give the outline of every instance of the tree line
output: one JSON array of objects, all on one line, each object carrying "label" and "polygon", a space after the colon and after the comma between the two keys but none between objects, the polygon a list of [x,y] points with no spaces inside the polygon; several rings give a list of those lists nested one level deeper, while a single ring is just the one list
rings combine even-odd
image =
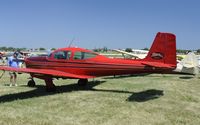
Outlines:
[{"label": "tree line", "polygon": [[[25,48],[20,48],[8,47],[2,46],[4,47],[0,47],[0,51],[28,51],[33,49],[29,49],[24,47]],[[192,51],[194,51],[198,54],[200,54],[200,49],[194,50],[179,49],[175,50],[178,52],[176,53],[185,54],[186,54]],[[98,52],[106,52],[110,50],[111,49],[106,48],[108,47],[105,47],[101,48],[97,48],[93,49],[93,51]],[[46,49],[42,47],[38,48],[33,50],[36,50],[41,51],[45,51]],[[132,48],[126,48],[125,51],[130,52],[132,52]],[[141,49],[144,50],[149,50],[149,48],[143,48],[145,49]],[[55,48],[51,48],[52,51],[57,49]]]},{"label": "tree line", "polygon": [[[41,51],[45,51],[46,49],[42,47],[34,49],[29,49],[24,47],[22,48],[6,47],[5,46],[1,47],[0,46],[0,51],[29,51],[36,50]],[[55,48],[51,48],[52,51],[57,49]]]},{"label": "tree line", "polygon": [[22,51],[26,51],[28,49],[24,48],[20,48],[8,47],[0,47],[0,51],[15,51],[19,50]]}]

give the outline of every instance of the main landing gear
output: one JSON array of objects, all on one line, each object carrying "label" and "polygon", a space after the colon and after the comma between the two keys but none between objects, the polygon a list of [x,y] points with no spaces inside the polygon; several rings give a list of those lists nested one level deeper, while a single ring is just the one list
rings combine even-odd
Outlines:
[{"label": "main landing gear", "polygon": [[53,79],[51,78],[45,78],[44,81],[45,79],[46,87],[46,91],[49,92],[55,92],[56,91],[56,87],[53,83]]},{"label": "main landing gear", "polygon": [[[56,87],[53,83],[53,79],[51,78],[44,78],[44,79],[46,86],[46,91],[49,92],[55,92],[56,91]],[[88,82],[88,79],[79,79],[77,84],[80,86],[86,86]],[[35,85],[36,85],[34,80],[32,79],[28,81],[27,85],[30,87],[35,87]]]},{"label": "main landing gear", "polygon": [[[49,92],[55,92],[56,91],[56,87],[53,83],[53,82],[52,78],[44,78],[44,79],[46,86],[46,91]],[[28,81],[27,86],[31,87],[35,87],[35,85],[36,85],[34,80],[32,79]]]}]

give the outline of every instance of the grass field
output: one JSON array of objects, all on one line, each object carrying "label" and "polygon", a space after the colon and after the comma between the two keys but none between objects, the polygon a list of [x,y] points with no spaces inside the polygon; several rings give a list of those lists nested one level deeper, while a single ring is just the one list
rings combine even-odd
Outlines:
[{"label": "grass field", "polygon": [[80,87],[76,84],[77,80],[55,80],[54,82],[57,86],[57,92],[53,93],[49,93],[45,91],[44,82],[41,80],[35,80],[38,85],[34,88],[30,88],[26,86],[28,75],[22,74],[18,76],[18,87],[9,87],[9,78],[7,72],[0,80],[0,124],[3,125],[78,125],[200,125],[200,79],[185,75],[162,75],[158,74],[131,76],[128,77],[124,76],[114,78],[112,77],[104,77],[95,79],[95,81],[91,81],[86,87]]}]

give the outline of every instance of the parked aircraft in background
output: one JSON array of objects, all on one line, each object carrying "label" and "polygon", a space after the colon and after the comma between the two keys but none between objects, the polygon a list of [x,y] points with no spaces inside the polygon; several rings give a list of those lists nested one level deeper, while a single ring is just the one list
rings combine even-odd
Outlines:
[{"label": "parked aircraft in background", "polygon": [[128,58],[141,59],[138,55],[128,52],[121,50],[117,49],[113,49],[113,51],[120,53],[121,53],[124,58],[125,58],[125,55],[128,55],[130,57]]},{"label": "parked aircraft in background", "polygon": [[127,74],[150,73],[166,73],[170,72],[176,68],[176,38],[174,34],[168,33],[162,33],[158,32],[156,36],[148,54],[144,59],[112,59],[98,54],[89,50],[81,48],[72,48],[74,47],[67,48],[63,48],[53,51],[49,56],[35,57],[26,58],[25,60],[26,68],[13,68],[5,66],[0,66],[0,70],[17,72],[24,73],[29,73],[33,79],[28,82],[29,87],[35,85],[33,78],[37,78],[45,80],[46,85],[46,91],[54,91],[56,88],[53,82],[53,78],[64,78],[79,79],[78,82],[79,85],[86,85],[89,78],[93,78],[103,76],[118,75]]},{"label": "parked aircraft in background", "polygon": [[197,56],[192,52],[191,52],[187,54],[184,59],[183,59],[177,63],[177,68],[173,71],[177,72],[184,73],[192,74],[196,75],[199,74],[199,65]]},{"label": "parked aircraft in background", "polygon": [[144,59],[147,55],[149,51],[143,50],[139,50],[133,49],[132,52],[127,52],[123,50],[115,49],[112,50],[119,53],[121,53],[123,56],[124,58],[126,54],[127,56],[128,54],[129,58],[140,59]]},{"label": "parked aircraft in background", "polygon": [[200,69],[200,56],[197,57],[198,61],[198,66]]}]

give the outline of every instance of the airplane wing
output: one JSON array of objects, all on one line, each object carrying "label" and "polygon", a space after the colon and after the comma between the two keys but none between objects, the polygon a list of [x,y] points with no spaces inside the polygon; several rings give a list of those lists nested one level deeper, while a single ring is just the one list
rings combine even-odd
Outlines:
[{"label": "airplane wing", "polygon": [[124,51],[116,49],[113,49],[113,51],[117,51],[116,52],[128,55],[132,57],[140,59],[136,54],[131,53]]},{"label": "airplane wing", "polygon": [[172,65],[166,64],[158,62],[144,62],[141,64],[154,67],[163,68],[176,68]]},{"label": "airplane wing", "polygon": [[72,78],[85,79],[90,78],[94,78],[94,76],[84,75],[80,75],[69,73],[56,70],[50,69],[40,69],[24,68],[16,68],[5,66],[0,66],[0,70],[6,71],[10,71],[22,73],[29,73],[38,74],[49,75],[57,77],[61,77]]}]

